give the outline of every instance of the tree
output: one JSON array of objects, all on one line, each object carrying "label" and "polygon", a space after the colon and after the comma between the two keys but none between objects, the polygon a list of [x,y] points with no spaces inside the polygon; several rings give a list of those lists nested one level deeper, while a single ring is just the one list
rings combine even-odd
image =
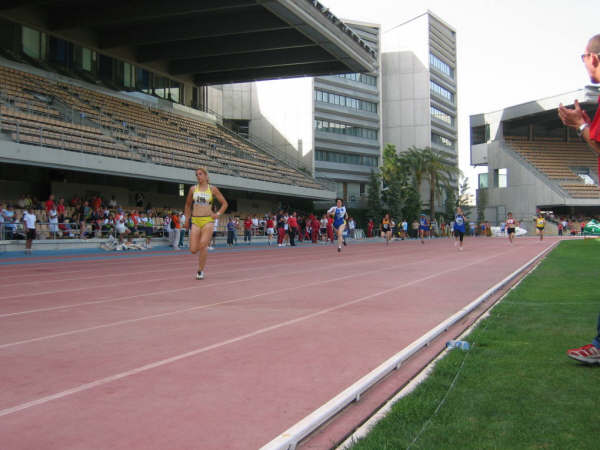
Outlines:
[{"label": "tree", "polygon": [[381,195],[380,191],[381,183],[379,174],[376,171],[372,170],[370,176],[367,193],[367,216],[377,222],[381,219],[382,215],[382,208],[383,210]]},{"label": "tree", "polygon": [[383,197],[385,204],[388,209],[391,216],[397,220],[403,218],[404,208],[410,195],[414,201],[414,190],[411,185],[410,168],[397,153],[394,145],[388,144],[384,147],[383,156],[383,163],[381,169],[381,176],[384,184]]},{"label": "tree", "polygon": [[469,192],[470,187],[469,186],[469,181],[467,177],[464,177],[461,182],[459,186],[459,192],[457,202],[457,206],[461,207],[466,217],[471,214],[473,208],[472,207],[471,200],[472,196]]},{"label": "tree", "polygon": [[458,202],[457,198],[456,191],[453,187],[447,186],[445,189],[445,210],[444,215],[446,220],[450,222],[450,221],[454,220],[456,208],[458,206]]},{"label": "tree", "polygon": [[485,218],[485,210],[487,206],[488,199],[487,198],[487,189],[481,189],[481,187],[478,191],[477,200],[477,219],[478,223],[484,222]]},{"label": "tree", "polygon": [[457,179],[462,173],[458,167],[447,160],[453,156],[443,152],[437,151],[427,147],[422,152],[424,163],[424,174],[429,184],[429,198],[430,212],[433,217],[435,210],[435,204],[436,194],[442,195],[443,189],[451,187],[452,181]]}]

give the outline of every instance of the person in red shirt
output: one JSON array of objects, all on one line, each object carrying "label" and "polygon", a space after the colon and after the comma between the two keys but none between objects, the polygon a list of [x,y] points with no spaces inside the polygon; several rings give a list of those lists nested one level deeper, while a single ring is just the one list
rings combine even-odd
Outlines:
[{"label": "person in red shirt", "polygon": [[311,220],[311,235],[312,241],[315,245],[318,241],[320,225],[320,222],[315,215],[311,215],[312,219]]},{"label": "person in red shirt", "polygon": [[266,221],[266,231],[268,243],[269,247],[272,243],[272,239],[274,234],[274,222],[273,217],[269,216]]},{"label": "person in red shirt", "polygon": [[291,216],[288,219],[288,231],[290,242],[290,246],[295,246],[295,237],[297,233],[298,229],[297,217],[296,212],[293,212]]},{"label": "person in red shirt", "polygon": [[54,201],[54,195],[52,194],[50,194],[48,199],[45,204],[45,208],[47,213],[51,210],[55,209],[56,207],[56,205]]},{"label": "person in red shirt", "polygon": [[244,222],[244,242],[248,242],[249,246],[251,244],[252,228],[252,220],[251,216],[247,216]]},{"label": "person in red shirt", "polygon": [[60,221],[62,222],[64,219],[65,210],[64,199],[62,196],[59,200],[57,205],[56,206],[57,213]]},{"label": "person in red shirt", "polygon": [[179,249],[179,247],[178,246],[181,228],[179,214],[177,211],[173,212],[171,216],[172,228],[173,233],[172,234],[172,239],[171,246],[175,249]]},{"label": "person in red shirt", "polygon": [[373,237],[374,223],[373,219],[369,219],[367,230],[367,236],[368,238],[372,238]]},{"label": "person in red shirt", "polygon": [[[561,104],[559,107],[558,114],[564,125],[576,129],[579,136],[583,138],[589,146],[599,157],[599,170],[600,168],[600,106],[598,107],[593,120],[581,108],[577,100],[575,100],[575,104],[573,109],[566,108]],[[592,83],[600,83],[600,33],[590,39],[581,57]],[[600,316],[599,314],[597,325],[597,335],[592,343],[579,348],[571,349],[567,350],[567,355],[571,358],[587,364],[600,364]],[[600,104],[600,96],[598,100]]]},{"label": "person in red shirt", "polygon": [[333,244],[334,242],[333,221],[333,217],[329,216],[327,218],[327,236],[329,241]]}]

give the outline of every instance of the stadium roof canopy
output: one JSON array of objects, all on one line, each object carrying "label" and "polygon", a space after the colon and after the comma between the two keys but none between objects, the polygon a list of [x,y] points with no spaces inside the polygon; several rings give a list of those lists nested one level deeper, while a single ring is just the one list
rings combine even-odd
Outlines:
[{"label": "stadium roof canopy", "polygon": [[316,0],[169,0],[16,0],[5,0],[0,3],[0,16],[76,44],[182,81],[203,85],[354,72],[370,72],[376,69],[377,54],[346,25]]}]

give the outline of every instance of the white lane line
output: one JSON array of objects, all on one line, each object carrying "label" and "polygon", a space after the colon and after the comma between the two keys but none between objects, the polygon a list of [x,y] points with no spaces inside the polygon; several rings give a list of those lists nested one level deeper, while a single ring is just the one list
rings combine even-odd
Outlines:
[{"label": "white lane line", "polygon": [[[95,301],[72,304],[60,305],[51,307],[0,314],[0,318],[12,317],[29,314],[59,310],[70,308],[101,304],[132,299],[146,296],[150,296],[166,294],[192,289],[203,289],[218,286],[278,277],[288,275],[293,275],[320,271],[325,267],[331,269],[347,267],[348,266],[361,265],[372,262],[381,262],[398,256],[396,255],[391,255],[386,258],[381,258],[366,260],[355,261],[347,263],[338,264],[333,266],[330,261],[326,262],[323,266],[310,268],[305,270],[295,270],[279,273],[271,273],[265,276],[248,278],[226,281],[209,284],[201,284],[194,282],[194,285],[183,288],[174,289],[155,292],[137,294],[129,296],[107,298],[103,297]],[[258,269],[264,271],[264,266]],[[403,265],[410,265],[409,262]],[[419,260],[418,263],[424,260]]]},{"label": "white lane line", "polygon": [[[12,295],[0,296],[0,300],[16,299],[20,298],[50,295],[74,292],[85,290],[90,290],[89,286],[75,288],[44,291]],[[117,283],[112,282],[111,287],[117,287],[117,286],[147,283],[148,279],[133,281],[125,281]],[[228,265],[228,270],[213,272],[215,274],[232,273],[232,267],[239,265],[244,266],[248,266],[248,261],[242,261]],[[235,269],[236,272],[242,271],[261,270],[265,269],[262,267],[251,267],[253,268]],[[156,281],[173,280],[173,277],[168,277],[164,278],[154,278],[150,281]],[[153,272],[164,273],[166,270],[156,270],[154,271],[143,271],[134,273],[148,273]],[[97,277],[108,279],[115,274],[103,274]],[[303,262],[320,261],[322,258],[307,259],[303,259]],[[182,275],[174,279],[182,279],[189,278],[189,275]],[[285,258],[283,262],[290,259],[297,262],[298,256],[291,258]],[[27,282],[17,284],[23,286],[30,284],[29,279]],[[252,263],[257,264],[256,260],[252,259]],[[74,278],[73,280],[86,279],[84,278]],[[372,252],[365,255],[367,256],[376,252]],[[190,266],[189,262],[186,267]],[[60,280],[52,280],[53,282]],[[152,264],[153,268],[156,265]]]},{"label": "white lane line", "polygon": [[[412,265],[417,265],[430,260],[423,260],[410,263],[404,263],[400,265],[377,269],[370,271],[333,278],[265,292],[249,296],[243,296],[217,302],[210,304],[197,306],[174,311],[125,320],[59,333],[9,343],[1,344],[0,349],[66,336],[76,334],[83,333],[95,330],[153,319],[221,305],[239,302],[268,295],[297,290],[317,285],[348,279],[354,277],[372,274],[387,270],[394,270],[400,267],[406,267]],[[338,266],[338,267],[355,265],[362,265],[366,262],[381,262],[382,258],[375,260],[363,260],[359,262],[349,263]],[[288,272],[288,274],[295,274],[318,271],[322,271],[322,268],[315,268],[303,271],[297,271]],[[263,278],[270,278],[276,276],[286,275],[284,274],[278,274],[261,277]],[[257,280],[253,278],[241,281]]]},{"label": "white lane line", "polygon": [[509,252],[503,252],[471,263],[443,271],[390,288],[328,308],[293,319],[276,324],[217,343],[148,364],[117,374],[100,379],[66,390],[11,407],[0,410],[0,418],[32,407],[37,406],[119,380],[128,377],[185,359],[216,349],[276,330],[284,327],[292,325],[368,300],[372,299],[409,286],[423,282],[447,273],[458,271],[470,266],[480,264],[494,258]]}]

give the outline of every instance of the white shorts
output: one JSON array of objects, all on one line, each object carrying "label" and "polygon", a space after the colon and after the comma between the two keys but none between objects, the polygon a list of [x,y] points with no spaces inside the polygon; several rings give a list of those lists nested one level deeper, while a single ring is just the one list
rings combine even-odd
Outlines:
[{"label": "white shorts", "polygon": [[267,228],[266,233],[269,235],[273,235],[274,233],[274,228]]},{"label": "white shorts", "polygon": [[120,234],[125,233],[126,229],[127,228],[123,225],[119,226],[118,224],[116,227],[116,231]]}]

